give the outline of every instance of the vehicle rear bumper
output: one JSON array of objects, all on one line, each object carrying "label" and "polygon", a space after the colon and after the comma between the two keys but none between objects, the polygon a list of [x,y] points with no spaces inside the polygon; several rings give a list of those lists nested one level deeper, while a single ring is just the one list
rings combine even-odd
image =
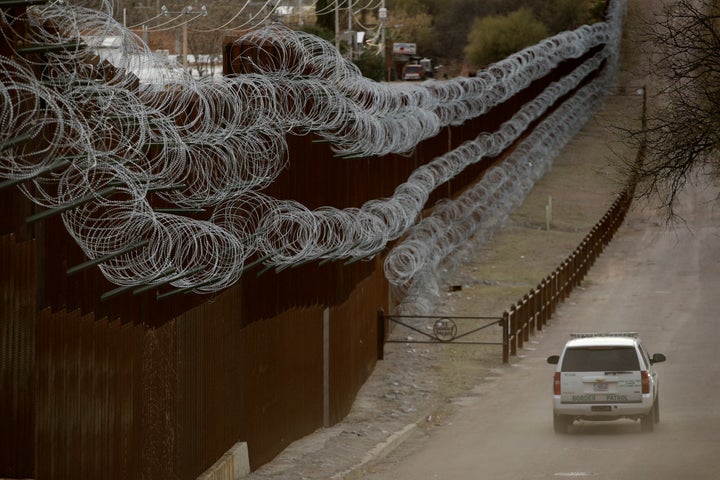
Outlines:
[{"label": "vehicle rear bumper", "polygon": [[646,415],[651,411],[653,403],[653,396],[650,394],[642,394],[642,402],[628,403],[595,403],[591,404],[581,403],[562,403],[559,396],[553,396],[553,411],[555,415],[564,415],[589,419],[596,417],[600,420],[629,417],[640,417]]}]

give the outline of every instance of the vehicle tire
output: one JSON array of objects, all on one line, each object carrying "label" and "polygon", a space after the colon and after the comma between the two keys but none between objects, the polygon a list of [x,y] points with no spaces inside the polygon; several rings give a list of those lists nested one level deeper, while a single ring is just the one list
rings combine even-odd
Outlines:
[{"label": "vehicle tire", "polygon": [[660,420],[660,407],[659,398],[657,398],[655,402],[654,411],[654,424],[658,424]]},{"label": "vehicle tire", "polygon": [[553,425],[555,433],[562,434],[567,434],[569,427],[573,423],[571,418],[567,416],[563,415],[553,415]]},{"label": "vehicle tire", "polygon": [[641,423],[641,430],[644,432],[652,432],[654,429],[656,404],[653,404],[651,411],[649,412],[640,419]]}]

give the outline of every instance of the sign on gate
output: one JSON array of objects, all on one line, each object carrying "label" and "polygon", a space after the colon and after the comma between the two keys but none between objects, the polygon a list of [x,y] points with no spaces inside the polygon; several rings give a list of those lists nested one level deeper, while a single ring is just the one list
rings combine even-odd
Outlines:
[{"label": "sign on gate", "polygon": [[448,342],[453,340],[457,335],[457,327],[456,323],[452,320],[448,318],[442,318],[437,320],[433,326],[433,332],[437,340],[443,342]]}]

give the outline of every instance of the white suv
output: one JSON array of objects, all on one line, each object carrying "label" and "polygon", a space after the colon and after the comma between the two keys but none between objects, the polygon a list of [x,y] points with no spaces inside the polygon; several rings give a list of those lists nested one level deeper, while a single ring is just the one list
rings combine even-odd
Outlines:
[{"label": "white suv", "polygon": [[571,334],[572,339],[567,342],[561,355],[548,356],[547,363],[557,365],[553,382],[553,412],[554,428],[557,433],[566,433],[576,419],[600,421],[626,418],[640,420],[642,430],[650,432],[659,421],[659,377],[652,365],[667,360],[663,354],[657,353],[650,357],[635,332],[616,333],[593,333]]}]

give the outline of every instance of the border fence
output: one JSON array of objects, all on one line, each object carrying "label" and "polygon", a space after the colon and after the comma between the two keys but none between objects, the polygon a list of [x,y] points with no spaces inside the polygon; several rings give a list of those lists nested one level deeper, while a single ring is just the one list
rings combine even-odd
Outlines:
[{"label": "border fence", "polygon": [[[82,163],[91,155],[79,155],[75,148],[117,148],[115,133],[138,126],[133,115],[105,115],[105,107],[124,105],[114,96],[119,85],[127,101],[140,99],[139,80],[90,54],[64,27],[112,25],[110,20],[97,22],[93,12],[66,2],[29,10],[43,1],[3,2],[0,49],[5,66],[3,87],[17,87],[2,100],[17,100],[3,120],[36,130],[37,141],[2,125],[0,201],[0,346],[0,476],[14,478],[196,479],[238,442],[246,442],[252,470],[267,462],[298,438],[340,421],[349,412],[356,395],[373,370],[381,348],[376,311],[392,302],[382,263],[385,252],[352,263],[343,258],[310,261],[273,268],[251,263],[237,283],[205,296],[165,283],[137,285],[118,291],[76,241],[64,220],[81,210],[92,213],[112,211],[106,200],[128,201],[130,194],[93,192],[76,199],[59,199],[54,208],[32,200],[50,193],[62,167],[79,173],[77,179],[105,180],[82,169],[107,166],[103,161]],[[262,192],[316,209],[328,204],[354,210],[370,200],[388,196],[421,166],[485,132],[495,132],[526,105],[605,48],[606,37],[600,32],[587,52],[577,45],[578,56],[557,58],[553,67],[528,84],[512,84],[518,90],[476,117],[443,126],[435,136],[423,139],[409,155],[389,154],[341,159],[316,133],[284,131],[290,165]],[[508,144],[438,185],[427,198],[428,206],[456,196],[477,182],[489,168],[503,161],[517,144],[504,136],[526,134],[506,127],[499,136]],[[147,186],[148,219],[173,217],[179,226],[208,220],[190,209],[172,213],[153,185]],[[190,141],[179,150],[174,135],[168,145],[142,144],[134,166],[163,160],[162,154],[214,146]],[[521,304],[504,329],[517,345],[532,321],[536,329],[539,315]],[[83,100],[88,90],[90,100],[108,100],[108,104],[83,103],[84,109],[55,110],[68,116],[55,119],[44,109],[52,98],[59,105],[74,95]],[[572,94],[570,90],[527,123],[531,130]],[[99,220],[91,229],[99,240],[124,230]],[[601,76],[609,61],[605,58],[582,78],[579,87]],[[94,142],[85,142],[59,127],[86,128]],[[170,110],[190,115],[202,102],[195,105],[162,104]],[[487,93],[477,88],[451,104],[463,112],[465,97]],[[449,338],[451,324],[438,325],[436,338]],[[32,176],[12,169],[18,166],[35,167],[44,162]],[[161,92],[168,98],[184,90],[180,84]],[[26,99],[30,84],[45,96]],[[555,287],[557,295],[569,278],[562,278]],[[125,161],[122,172],[137,173]],[[51,16],[27,21],[30,14]],[[508,93],[507,85],[498,85],[497,91]],[[46,146],[57,156],[43,154]],[[228,70],[238,78],[245,72]]]}]

